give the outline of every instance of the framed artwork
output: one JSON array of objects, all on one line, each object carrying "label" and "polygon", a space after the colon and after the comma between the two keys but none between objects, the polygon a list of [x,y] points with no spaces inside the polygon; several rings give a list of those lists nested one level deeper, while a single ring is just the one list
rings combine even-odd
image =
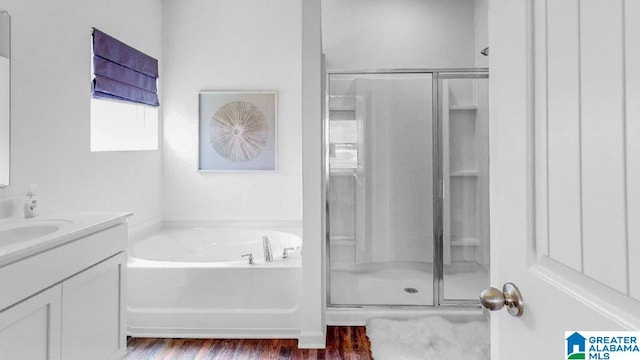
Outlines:
[{"label": "framed artwork", "polygon": [[277,93],[273,91],[200,91],[199,96],[199,172],[206,172],[276,171],[277,130],[276,126],[277,114]]}]

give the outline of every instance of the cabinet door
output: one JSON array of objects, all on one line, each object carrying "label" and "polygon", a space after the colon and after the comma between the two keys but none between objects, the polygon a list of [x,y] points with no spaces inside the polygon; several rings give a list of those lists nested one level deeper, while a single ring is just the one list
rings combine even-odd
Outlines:
[{"label": "cabinet door", "polygon": [[56,285],[27,299],[0,312],[0,359],[25,360],[60,360],[60,329],[61,307],[61,285]]},{"label": "cabinet door", "polygon": [[126,352],[126,338],[124,326],[124,313],[125,307],[124,286],[126,262],[125,253],[119,253],[65,281],[62,285],[62,309],[64,316],[62,323],[62,357],[66,360],[101,360],[122,358]]}]

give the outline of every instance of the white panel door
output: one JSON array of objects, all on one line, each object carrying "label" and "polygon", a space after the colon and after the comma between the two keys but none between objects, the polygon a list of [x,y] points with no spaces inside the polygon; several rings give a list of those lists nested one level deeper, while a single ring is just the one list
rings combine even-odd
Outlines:
[{"label": "white panel door", "polygon": [[640,259],[640,210],[640,162],[640,115],[640,65],[640,41],[640,1],[634,0],[625,0],[625,55],[626,73],[625,90],[627,99],[636,99],[625,101],[626,111],[626,153],[627,198],[628,238],[633,240],[629,242],[628,256],[629,262],[629,289],[631,297],[640,301],[640,261],[631,259]]},{"label": "white panel door", "polygon": [[624,51],[623,0],[582,0],[580,4],[581,40],[581,63],[582,131],[583,237],[584,271],[586,275],[609,285],[622,292],[626,292],[627,280],[625,197],[624,124],[624,63],[623,59]]},{"label": "white panel door", "polygon": [[635,0],[491,0],[490,7],[490,123],[491,283],[500,288],[504,282],[513,282],[521,289],[525,303],[524,315],[517,319],[504,311],[491,314],[492,359],[566,359],[564,330],[636,330],[640,328],[640,304],[637,300],[638,269],[629,258],[631,252],[638,253],[638,238],[628,236],[638,229],[638,189],[631,190],[631,180],[638,181],[638,163],[640,148],[628,138],[639,133],[637,98],[640,82],[637,70],[639,28],[628,19],[638,19],[640,7]]},{"label": "white panel door", "polygon": [[549,1],[547,25],[549,35],[547,45],[549,51],[547,71],[548,91],[548,117],[562,120],[549,123],[547,145],[549,154],[548,163],[549,222],[548,227],[549,236],[564,240],[549,244],[548,254],[551,258],[561,262],[578,271],[582,270],[581,254],[574,249],[581,247],[581,221],[580,142],[580,67],[578,67],[580,50],[579,43],[579,20],[577,16],[568,18],[562,13],[577,11],[578,2],[574,0]]}]

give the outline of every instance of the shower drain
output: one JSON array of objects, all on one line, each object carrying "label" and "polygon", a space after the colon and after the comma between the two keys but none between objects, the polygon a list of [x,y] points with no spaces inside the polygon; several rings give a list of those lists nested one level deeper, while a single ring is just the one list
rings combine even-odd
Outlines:
[{"label": "shower drain", "polygon": [[418,290],[414,288],[408,287],[409,288],[404,288],[404,291],[410,294],[413,294],[418,293]]}]

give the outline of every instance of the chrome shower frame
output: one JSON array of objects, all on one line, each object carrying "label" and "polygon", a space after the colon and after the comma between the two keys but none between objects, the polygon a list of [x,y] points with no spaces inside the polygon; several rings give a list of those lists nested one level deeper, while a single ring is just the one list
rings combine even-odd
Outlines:
[{"label": "chrome shower frame", "polygon": [[[322,162],[325,215],[325,253],[326,299],[327,309],[409,309],[413,310],[442,308],[481,308],[479,300],[460,299],[456,300],[444,298],[444,265],[443,242],[443,195],[442,122],[443,110],[440,103],[442,96],[441,79],[480,79],[489,77],[489,68],[411,68],[407,69],[340,70],[326,70],[323,79],[322,133],[323,157]],[[433,305],[393,305],[331,304],[330,214],[329,193],[330,176],[329,161],[329,82],[331,75],[381,75],[383,74],[428,74],[432,75],[433,163],[433,231],[434,247],[433,270]]]}]

